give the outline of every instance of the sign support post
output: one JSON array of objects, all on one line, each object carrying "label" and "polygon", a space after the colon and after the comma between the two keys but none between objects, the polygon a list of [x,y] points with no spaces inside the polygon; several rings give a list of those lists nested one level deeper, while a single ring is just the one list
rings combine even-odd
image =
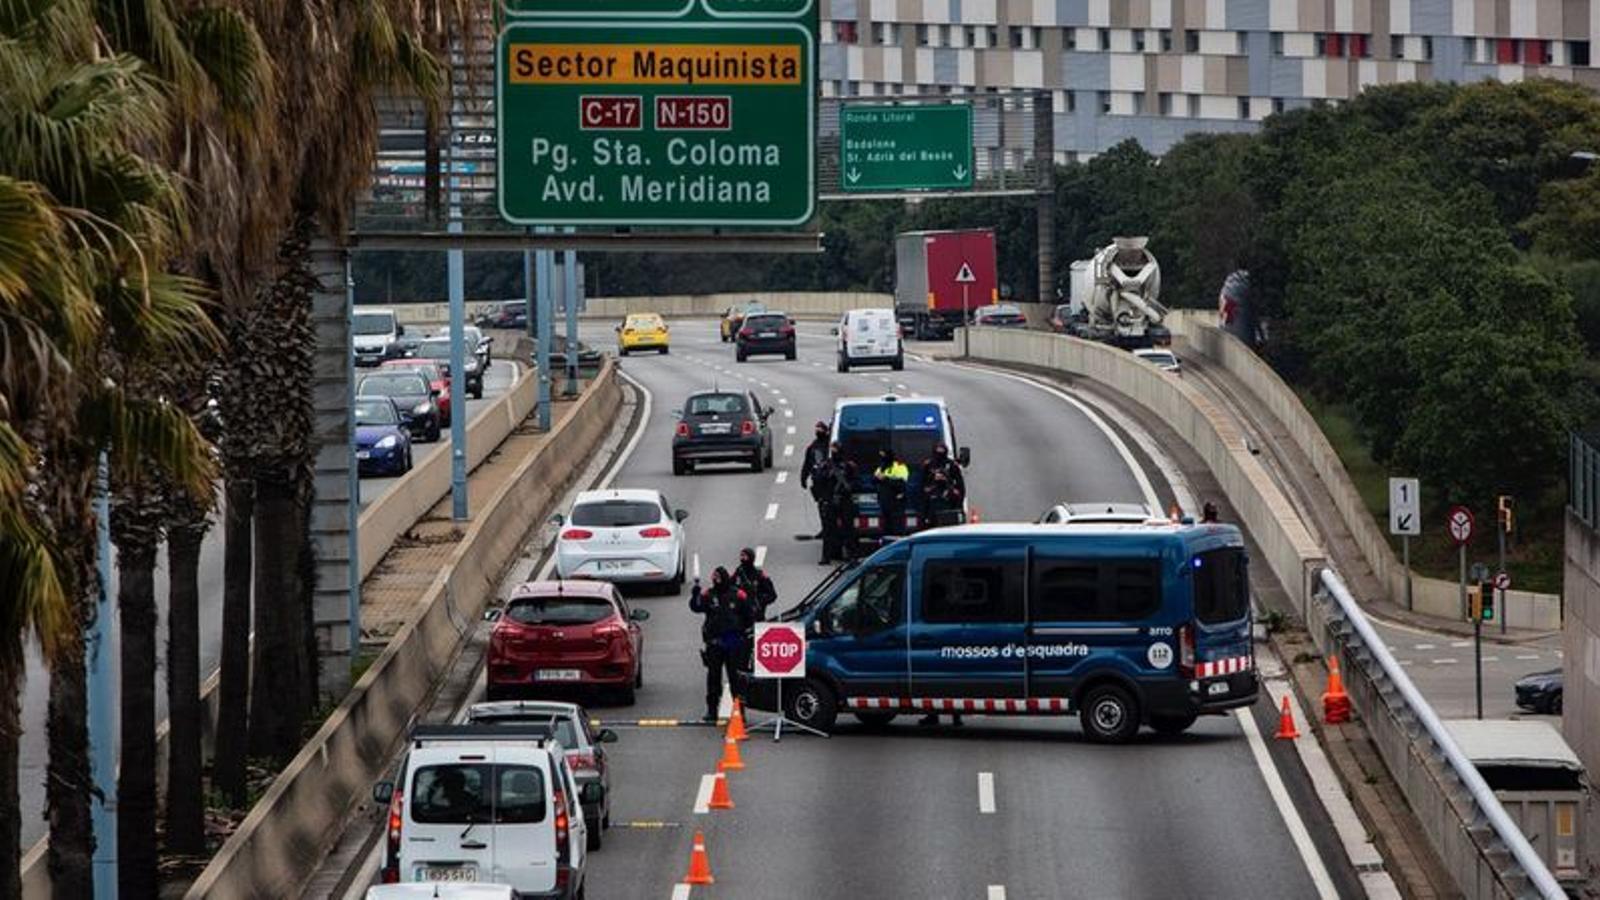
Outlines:
[{"label": "sign support post", "polygon": [[1483,719],[1483,696],[1481,626],[1486,606],[1493,601],[1485,598],[1492,598],[1493,584],[1488,581],[1487,567],[1482,562],[1473,564],[1471,574],[1473,582],[1469,611],[1473,627],[1476,713],[1476,719]]}]

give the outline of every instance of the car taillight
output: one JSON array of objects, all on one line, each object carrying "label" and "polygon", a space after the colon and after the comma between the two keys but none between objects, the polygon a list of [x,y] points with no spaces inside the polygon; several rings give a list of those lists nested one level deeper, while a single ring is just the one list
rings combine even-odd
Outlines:
[{"label": "car taillight", "polygon": [[669,529],[658,526],[642,529],[639,536],[649,539],[663,539],[672,537],[672,533]]},{"label": "car taillight", "polygon": [[388,863],[381,873],[383,883],[397,883],[399,879],[400,844],[403,819],[403,792],[396,789],[391,799],[388,816],[387,839]]},{"label": "car taillight", "polygon": [[754,435],[756,429],[754,421],[746,420],[741,425],[741,435],[746,436]]},{"label": "car taillight", "polygon": [[785,336],[792,336],[795,332],[795,328],[791,325],[786,325],[781,328],[780,333]]},{"label": "car taillight", "polygon": [[596,756],[592,753],[571,753],[566,757],[570,767],[576,770],[598,770],[598,762]]},{"label": "car taillight", "polygon": [[739,335],[746,338],[751,337],[754,333],[753,329],[746,327],[742,327],[739,332]]},{"label": "car taillight", "polygon": [[1192,677],[1195,667],[1195,633],[1192,625],[1183,625],[1178,630],[1179,654],[1179,672],[1185,677]]},{"label": "car taillight", "polygon": [[626,629],[621,626],[614,623],[607,623],[595,627],[592,633],[595,638],[603,640],[627,636]]},{"label": "car taillight", "polygon": [[676,427],[675,432],[678,437],[690,437],[690,429],[688,424],[684,422],[679,422]]},{"label": "car taillight", "polygon": [[555,801],[554,805],[555,813],[554,822],[558,857],[561,863],[565,864],[569,858],[570,844],[569,818],[564,794],[557,790],[554,795]]},{"label": "car taillight", "polygon": [[561,540],[576,541],[588,540],[593,537],[593,533],[588,530],[577,528],[569,528],[561,533]]}]

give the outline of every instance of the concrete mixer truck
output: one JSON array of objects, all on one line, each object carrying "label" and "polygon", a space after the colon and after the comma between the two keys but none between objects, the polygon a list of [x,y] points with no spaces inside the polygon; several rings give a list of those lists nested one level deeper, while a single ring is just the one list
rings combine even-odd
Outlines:
[{"label": "concrete mixer truck", "polygon": [[1148,237],[1113,237],[1113,243],[1099,250],[1092,259],[1073,265],[1072,302],[1075,314],[1071,334],[1129,349],[1165,346],[1170,343],[1170,331],[1162,324],[1168,309],[1159,303],[1160,269],[1157,260],[1146,248]]}]

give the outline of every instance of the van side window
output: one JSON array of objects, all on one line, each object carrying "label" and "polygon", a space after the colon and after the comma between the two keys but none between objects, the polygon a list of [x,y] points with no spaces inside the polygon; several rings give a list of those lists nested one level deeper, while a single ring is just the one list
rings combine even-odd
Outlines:
[{"label": "van side window", "polygon": [[1023,618],[1022,601],[1022,562],[963,562],[929,561],[923,569],[923,620],[932,624],[995,623],[1021,622]]},{"label": "van side window", "polygon": [[1043,559],[1036,561],[1035,589],[1031,598],[1033,619],[1039,621],[1100,622],[1141,620],[1158,612],[1161,602],[1159,569],[1155,564],[1143,561],[1083,561]]},{"label": "van side window", "polygon": [[1245,616],[1249,608],[1248,572],[1243,552],[1240,548],[1224,548],[1195,555],[1191,563],[1191,572],[1194,593],[1193,604],[1196,618],[1205,624],[1235,621]]},{"label": "van side window", "polygon": [[900,565],[886,565],[866,570],[831,603],[824,614],[825,625],[830,634],[868,634],[901,623],[904,604],[904,567]]}]

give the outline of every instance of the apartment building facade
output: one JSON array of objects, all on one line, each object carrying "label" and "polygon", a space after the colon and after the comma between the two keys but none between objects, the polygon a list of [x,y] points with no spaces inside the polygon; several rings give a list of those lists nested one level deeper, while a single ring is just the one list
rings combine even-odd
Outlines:
[{"label": "apartment building facade", "polygon": [[1158,154],[1193,131],[1248,132],[1270,113],[1353,97],[1369,85],[1411,81],[1462,82],[1550,77],[1600,87],[1600,0],[819,0],[823,24],[819,72],[824,97],[879,97],[1039,89],[1052,92],[1057,161],[1085,159],[1131,137]]}]

